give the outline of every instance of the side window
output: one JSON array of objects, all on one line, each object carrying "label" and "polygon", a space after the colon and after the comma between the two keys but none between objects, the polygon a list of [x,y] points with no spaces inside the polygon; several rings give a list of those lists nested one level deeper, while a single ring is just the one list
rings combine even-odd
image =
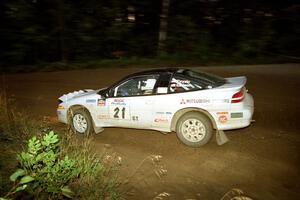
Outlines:
[{"label": "side window", "polygon": [[114,96],[117,97],[138,96],[145,95],[149,95],[153,94],[154,88],[156,83],[159,76],[157,75],[151,75],[147,76],[142,76],[133,78],[126,81],[122,83],[114,89]]},{"label": "side window", "polygon": [[192,80],[183,76],[177,76],[175,75],[172,79],[170,83],[169,89],[170,93],[176,93],[190,91],[200,90],[203,89],[203,85],[200,81]]}]

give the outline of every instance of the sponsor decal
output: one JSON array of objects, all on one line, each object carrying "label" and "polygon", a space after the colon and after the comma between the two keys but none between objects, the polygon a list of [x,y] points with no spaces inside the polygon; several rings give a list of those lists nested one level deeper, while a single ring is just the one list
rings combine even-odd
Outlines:
[{"label": "sponsor decal", "polygon": [[155,117],[154,122],[159,123],[167,123],[168,121],[168,119],[160,118],[156,118]]},{"label": "sponsor decal", "polygon": [[98,99],[98,101],[97,105],[100,106],[105,106],[105,100],[101,99]]},{"label": "sponsor decal", "polygon": [[114,99],[114,100],[111,104],[111,105],[120,106],[126,106],[126,102],[125,104],[124,99]]},{"label": "sponsor decal", "polygon": [[86,99],[86,103],[96,103],[96,99]]},{"label": "sponsor decal", "polygon": [[228,119],[227,116],[223,115],[220,115],[218,119],[220,121],[218,122],[225,123],[226,123]]},{"label": "sponsor decal", "polygon": [[98,119],[109,119],[109,115],[101,114],[102,115],[98,115]]},{"label": "sponsor decal", "polygon": [[160,94],[166,94],[168,92],[168,88],[166,87],[158,87],[157,89],[157,93]]},{"label": "sponsor decal", "polygon": [[213,103],[229,103],[230,102],[229,99],[215,99],[211,101],[213,101]]},{"label": "sponsor decal", "polygon": [[156,112],[157,115],[171,115],[173,113],[171,112]]},{"label": "sponsor decal", "polygon": [[180,80],[178,81],[182,84],[190,84],[190,80]]},{"label": "sponsor decal", "polygon": [[111,105],[118,106],[126,106],[126,103],[122,102],[124,103],[120,102],[112,102]]},{"label": "sponsor decal", "polygon": [[231,113],[231,118],[243,118],[243,112],[237,112],[235,113]]},{"label": "sponsor decal", "polygon": [[175,87],[182,87],[182,85],[189,85],[191,81],[189,80],[177,80],[177,82],[172,82],[170,86],[170,87],[174,88]]},{"label": "sponsor decal", "polygon": [[182,99],[180,103],[181,104],[190,104],[205,103],[210,103],[210,100],[208,99]]},{"label": "sponsor decal", "polygon": [[217,115],[228,115],[228,112],[217,112]]},{"label": "sponsor decal", "polygon": [[121,103],[125,102],[124,101],[124,99],[114,99],[114,102]]},{"label": "sponsor decal", "polygon": [[207,99],[187,99],[186,102],[189,103],[208,103],[211,101]]},{"label": "sponsor decal", "polygon": [[216,113],[218,117],[218,121],[221,123],[226,123],[228,120],[228,112],[218,112]]}]

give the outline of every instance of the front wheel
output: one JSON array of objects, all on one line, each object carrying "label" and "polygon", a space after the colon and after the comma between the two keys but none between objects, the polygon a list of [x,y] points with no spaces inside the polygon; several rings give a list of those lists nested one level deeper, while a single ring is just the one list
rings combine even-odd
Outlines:
[{"label": "front wheel", "polygon": [[204,145],[209,142],[209,141],[212,136],[213,129],[210,121],[207,117],[200,113],[191,112],[193,113],[188,113],[182,116],[179,120],[176,127],[176,132],[179,139],[185,144],[192,147],[199,147]]},{"label": "front wheel", "polygon": [[73,111],[72,115],[70,117],[70,124],[73,131],[75,133],[79,135],[82,135],[87,136],[92,132],[93,128],[92,122],[89,114],[84,109],[80,108]]}]

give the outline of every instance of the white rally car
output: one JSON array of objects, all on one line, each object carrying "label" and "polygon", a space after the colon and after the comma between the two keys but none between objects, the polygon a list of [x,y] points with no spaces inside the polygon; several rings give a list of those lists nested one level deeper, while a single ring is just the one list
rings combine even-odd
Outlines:
[{"label": "white rally car", "polygon": [[97,133],[102,131],[104,127],[121,127],[141,129],[150,129],[165,132],[170,132],[175,131],[178,137],[184,144],[195,147],[201,146],[207,143],[210,139],[214,131],[228,130],[246,127],[251,123],[254,107],[253,97],[248,93],[245,87],[246,81],[246,76],[227,78],[223,78],[213,75],[201,72],[197,72],[187,69],[169,68],[167,69],[158,69],[135,73],[126,77],[110,87],[98,90],[81,90],[66,94],[60,97],[57,112],[59,121],[70,125],[74,132],[83,135],[88,135],[93,132]]}]

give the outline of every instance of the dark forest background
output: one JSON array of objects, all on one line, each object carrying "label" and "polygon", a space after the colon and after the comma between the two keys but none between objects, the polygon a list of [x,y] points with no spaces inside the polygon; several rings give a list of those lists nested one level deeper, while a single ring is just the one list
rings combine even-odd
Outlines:
[{"label": "dark forest background", "polygon": [[[1,23],[0,40],[0,59],[1,69],[8,69],[7,66],[46,65],[50,63],[90,63],[94,61],[95,65],[104,60],[133,60],[146,59],[180,61],[192,61],[199,64],[216,63],[241,63],[254,62],[258,63],[271,62],[298,62],[300,55],[299,45],[300,41],[300,2],[295,0],[248,0],[156,0],[20,0],[1,0],[0,5],[0,19]],[[160,39],[159,34],[166,35]],[[162,22],[168,23],[162,26]]]}]

